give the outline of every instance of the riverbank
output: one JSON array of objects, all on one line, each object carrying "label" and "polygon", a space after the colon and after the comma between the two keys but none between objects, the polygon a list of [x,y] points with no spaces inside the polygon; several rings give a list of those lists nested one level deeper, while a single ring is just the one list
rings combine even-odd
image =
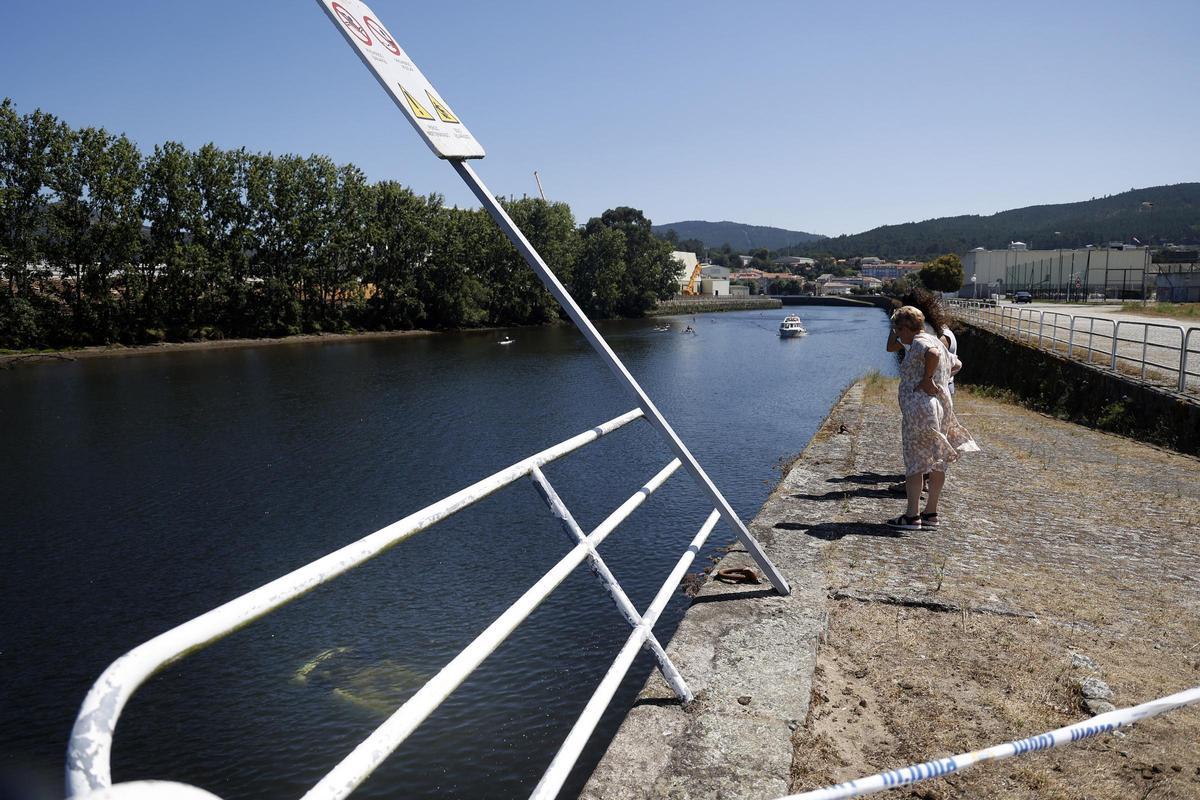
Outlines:
[{"label": "riverbank", "polygon": [[0,353],[0,369],[29,365],[98,358],[130,357],[203,350],[220,350],[297,344],[328,343],[355,340],[388,339],[435,335],[434,331],[420,330],[390,331],[318,334],[305,334],[275,338],[226,339],[189,342],[166,342],[154,344],[133,346],[113,345],[71,349],[5,353]]},{"label": "riverbank", "polygon": [[[667,650],[698,698],[683,709],[657,675],[649,681],[582,795],[589,798],[771,798],[1041,732],[1089,717],[1081,686],[1087,677],[1103,682],[1120,708],[1194,686],[1200,673],[1200,589],[1193,572],[1200,550],[1200,461],[962,390],[955,401],[959,415],[984,448],[953,467],[938,529],[919,532],[891,532],[881,521],[902,511],[903,501],[885,488],[902,473],[894,382],[876,378],[848,390],[750,525],[795,590],[784,599],[761,587],[705,583]],[[900,791],[903,797],[1094,798],[1193,797],[1200,793],[1200,714],[1185,710],[1144,722],[1125,733],[976,768]],[[716,568],[751,565],[737,547]]]}]

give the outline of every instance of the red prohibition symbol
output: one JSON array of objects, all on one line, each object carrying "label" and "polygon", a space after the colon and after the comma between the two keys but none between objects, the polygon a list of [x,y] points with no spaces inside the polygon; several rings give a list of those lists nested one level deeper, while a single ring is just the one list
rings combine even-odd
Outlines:
[{"label": "red prohibition symbol", "polygon": [[382,25],[372,18],[368,16],[363,18],[363,20],[370,32],[375,35],[376,39],[385,47],[395,55],[401,56],[402,52],[393,38]]},{"label": "red prohibition symbol", "polygon": [[343,6],[336,2],[330,5],[345,27],[360,41],[369,47],[373,43],[370,36],[360,23]]}]

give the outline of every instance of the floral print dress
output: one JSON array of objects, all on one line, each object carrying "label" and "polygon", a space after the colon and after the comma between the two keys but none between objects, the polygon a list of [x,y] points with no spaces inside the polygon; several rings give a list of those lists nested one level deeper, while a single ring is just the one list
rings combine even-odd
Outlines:
[{"label": "floral print dress", "polygon": [[[950,463],[957,460],[962,452],[974,452],[980,450],[971,435],[957,420],[954,414],[948,386],[955,357],[933,336],[925,331],[915,336],[901,364],[898,398],[902,416],[902,441],[906,475],[922,474],[934,471],[945,471]],[[925,355],[932,349],[939,354],[938,366],[931,378],[938,392],[936,396],[930,396],[918,387],[925,375]]]}]

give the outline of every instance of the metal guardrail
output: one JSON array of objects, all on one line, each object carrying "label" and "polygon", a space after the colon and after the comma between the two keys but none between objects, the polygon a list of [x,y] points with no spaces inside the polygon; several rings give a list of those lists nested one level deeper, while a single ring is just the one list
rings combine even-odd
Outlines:
[{"label": "metal guardrail", "polygon": [[[316,0],[319,6],[435,153],[448,161],[638,407],[634,411],[509,467],[402,520],[153,639],[115,661],[91,689],[76,720],[68,750],[67,791],[75,798],[126,800],[147,796],[144,783],[112,786],[110,762],[115,725],[123,707],[137,687],[164,666],[219,639],[517,479],[529,475],[575,544],[567,555],[325,777],[305,795],[306,800],[343,798],[352,792],[580,562],[589,560],[634,631],[535,790],[538,798],[555,795],[640,646],[648,645],[675,691],[686,701],[691,694],[650,631],[680,578],[719,519],[723,518],[776,591],[787,596],[791,587],[685,444],[468,162],[483,155],[482,147],[460,126],[451,136],[437,125],[462,125],[435,96],[428,82],[362,0]],[[715,508],[647,611],[639,616],[594,549],[636,507],[681,465]],[[638,418],[644,418],[674,454],[673,460],[586,537],[539,470],[544,464]],[[392,80],[398,74],[419,81],[439,112],[440,123],[426,112],[418,119],[413,104],[403,101]],[[193,787],[161,783],[162,798],[196,798],[205,794]],[[379,48],[385,48],[398,59],[384,58]]]},{"label": "metal guardrail", "polygon": [[649,648],[672,689],[685,702],[692,699],[691,691],[652,632],[653,626],[722,514],[714,509],[662,585],[646,612],[639,614],[595,548],[682,465],[676,457],[619,506],[588,535],[583,532],[540,468],[644,416],[638,408],[512,465],[359,540],[156,637],[116,660],[101,676],[84,700],[69,741],[67,769],[68,789],[73,797],[125,799],[138,797],[195,798],[208,795],[192,787],[160,782],[149,788],[138,783],[112,785],[110,761],[116,724],[126,703],[139,686],[164,667],[211,644],[514,482],[528,476],[570,539],[573,549],[303,796],[305,800],[340,800],[351,793],[497,648],[577,566],[587,560],[633,630],[534,791],[533,798],[552,798],[557,794],[641,647]]},{"label": "metal guardrail", "polygon": [[1200,327],[1079,315],[1012,306],[999,306],[979,301],[954,299],[949,301],[951,309],[966,320],[1037,348],[1064,354],[1069,358],[1127,374],[1135,374],[1143,380],[1168,386],[1182,393],[1200,389]]},{"label": "metal guardrail", "polygon": [[867,795],[951,774],[983,762],[1028,754],[1084,740],[1131,725],[1141,720],[1200,703],[1200,686],[1132,707],[1104,713],[1080,722],[1041,734],[971,752],[925,762],[816,790],[785,797],[780,800],[844,800]]}]

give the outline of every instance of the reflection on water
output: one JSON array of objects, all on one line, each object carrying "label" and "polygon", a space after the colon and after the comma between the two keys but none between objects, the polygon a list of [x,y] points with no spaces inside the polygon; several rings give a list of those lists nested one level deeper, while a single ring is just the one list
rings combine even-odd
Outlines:
[{"label": "reflection on water", "polygon": [[[30,766],[57,789],[69,727],[88,686],[113,659],[148,638],[371,532],[515,461],[633,407],[575,330],[561,327],[513,331],[514,344],[499,347],[496,332],[81,361],[0,373],[0,558],[6,579],[0,583],[0,770]],[[560,558],[571,546],[530,485],[520,482],[225,640],[168,668],[135,694],[119,723],[113,770],[117,779],[160,778],[192,782],[228,799],[299,797]],[[883,347],[887,318],[874,309],[804,308],[807,337],[782,341],[776,334],[784,310],[673,318],[670,332],[652,320],[606,323],[601,329],[744,519],[752,518],[778,476],[772,467],[803,447],[844,386],[870,368],[895,371]],[[587,569],[579,569],[411,738],[354,797],[526,797],[629,632],[626,624]],[[636,606],[644,608],[710,509],[681,470],[600,547]],[[638,422],[545,469],[584,529],[592,528],[672,457],[647,424]],[[577,791],[652,666],[642,655],[567,789]],[[685,606],[680,596],[663,613],[660,637],[667,640]],[[731,535],[718,526],[714,548]]]}]

